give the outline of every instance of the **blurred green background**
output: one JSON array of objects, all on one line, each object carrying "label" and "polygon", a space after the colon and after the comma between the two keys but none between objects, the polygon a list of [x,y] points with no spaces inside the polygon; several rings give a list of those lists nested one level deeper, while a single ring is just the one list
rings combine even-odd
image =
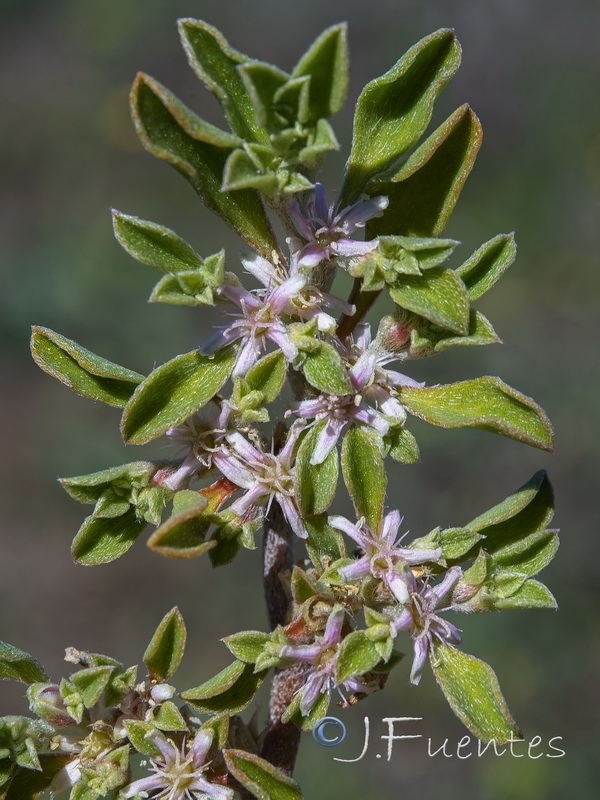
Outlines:
[{"label": "blurred green background", "polygon": [[[190,72],[178,43],[175,18],[197,16],[221,28],[236,48],[289,69],[323,27],[346,18],[350,25],[352,80],[348,108],[334,121],[343,152],[330,158],[325,175],[333,193],[349,146],[352,103],[365,82],[385,71],[414,41],[442,26],[454,27],[465,51],[462,69],[437,103],[435,126],[461,103],[469,102],[484,123],[484,145],[446,234],[461,240],[460,259],[497,233],[515,230],[520,248],[517,263],[480,305],[506,343],[502,347],[461,349],[410,367],[411,374],[434,383],[496,373],[543,404],[557,426],[557,451],[551,456],[478,431],[443,431],[412,423],[422,448],[422,464],[392,470],[389,500],[405,513],[405,527],[420,536],[436,525],[462,525],[516,488],[540,467],[548,468],[557,493],[556,525],[562,528],[562,547],[543,577],[557,596],[561,612],[518,611],[461,620],[466,650],[494,664],[512,709],[528,738],[562,736],[565,758],[427,757],[426,738],[437,748],[447,736],[455,745],[465,733],[428,675],[417,689],[408,684],[406,667],[399,666],[384,692],[344,714],[349,740],[337,749],[319,748],[308,735],[303,744],[297,775],[309,800],[343,796],[382,800],[418,791],[421,798],[474,796],[484,800],[515,797],[548,800],[594,796],[599,655],[597,541],[598,472],[594,436],[597,427],[600,149],[599,60],[600,4],[595,0],[487,0],[400,0],[271,2],[267,0],[1,0],[0,13],[2,295],[2,539],[0,551],[0,637],[33,653],[59,678],[66,644],[106,653],[135,664],[161,615],[178,603],[188,623],[190,644],[178,681],[183,688],[200,682],[229,661],[219,637],[239,629],[264,627],[259,551],[242,553],[231,568],[213,571],[207,561],[168,562],[139,544],[116,564],[89,569],[72,564],[68,546],[85,513],[55,483],[55,476],[80,474],[141,457],[120,444],[117,412],[75,396],[35,368],[27,350],[30,324],[53,327],[102,355],[141,372],[203,342],[213,318],[209,313],[144,303],[157,276],[131,260],[112,239],[109,206],[173,227],[206,256],[226,245],[231,269],[241,242],[210,215],[179,175],[141,151],[128,117],[127,92],[135,71],[144,69],[171,88],[203,116],[219,124],[218,104]],[[424,733],[425,739],[397,743],[393,760],[377,759],[382,716],[423,716],[407,733]],[[1,713],[23,713],[26,707],[18,685],[0,685]],[[359,764],[334,763],[333,757],[354,758],[361,748],[363,715],[371,716],[373,747]]]}]

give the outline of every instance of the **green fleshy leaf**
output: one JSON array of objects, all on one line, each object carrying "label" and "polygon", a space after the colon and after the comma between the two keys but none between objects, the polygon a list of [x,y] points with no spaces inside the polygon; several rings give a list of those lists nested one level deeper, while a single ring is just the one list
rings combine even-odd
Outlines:
[{"label": "green fleshy leaf", "polygon": [[[309,599],[315,596],[320,596],[322,590],[319,586],[315,577],[297,566],[293,567],[291,579],[291,585],[292,597],[295,604],[300,605]],[[324,587],[323,591],[327,591]]]},{"label": "green fleshy leaf", "polygon": [[493,550],[525,534],[545,529],[552,519],[554,511],[554,500],[553,491],[546,472],[541,469],[526,483],[510,496],[469,523],[467,527],[486,536],[486,549]]},{"label": "green fleshy leaf", "polygon": [[368,237],[384,234],[405,234],[417,236],[438,236],[445,228],[465,182],[473,167],[482,139],[482,130],[479,120],[466,104],[460,108],[433,133],[408,159],[391,181],[375,184],[371,192],[388,196],[389,204],[382,216],[369,223]]},{"label": "green fleshy leaf", "polygon": [[285,383],[287,372],[287,363],[284,355],[280,350],[267,355],[261,359],[248,371],[244,377],[250,391],[260,392],[262,396],[262,403],[267,404],[272,403],[279,395]]},{"label": "green fleshy leaf", "polygon": [[324,565],[324,559],[330,561],[336,561],[347,556],[347,550],[341,533],[329,524],[327,513],[304,519],[305,528],[309,532],[305,543],[310,557],[316,568],[320,570]]},{"label": "green fleshy leaf", "polygon": [[97,503],[110,489],[117,496],[121,496],[129,504],[134,504],[134,496],[138,494],[140,489],[147,487],[150,479],[156,470],[156,466],[150,462],[138,461],[85,475],[59,479],[60,484],[70,496],[82,503],[91,504]]},{"label": "green fleshy leaf", "polygon": [[374,531],[378,531],[381,525],[387,482],[385,469],[380,451],[370,435],[360,428],[351,428],[344,437],[342,448],[342,467],[344,480],[358,517],[364,517],[368,526]]},{"label": "green fleshy leaf", "polygon": [[514,234],[500,234],[492,239],[477,250],[464,264],[457,268],[456,272],[460,275],[467,288],[470,300],[475,300],[489,290],[515,260],[517,251]]},{"label": "green fleshy leaf", "polygon": [[467,528],[448,528],[440,531],[439,536],[439,545],[442,550],[443,557],[450,560],[456,560],[466,555],[483,537],[478,533]]},{"label": "green fleshy leaf", "polygon": [[232,48],[220,31],[200,20],[187,18],[179,20],[179,30],[183,46],[190,65],[198,77],[217,98],[232,128],[241,138],[268,143],[268,137],[265,131],[258,125],[253,104],[238,68],[250,59]]},{"label": "green fleshy leaf", "polygon": [[381,659],[378,649],[368,637],[365,631],[360,630],[351,633],[344,638],[339,649],[336,661],[336,680],[338,684],[355,677],[363,675],[371,670]]},{"label": "green fleshy leaf", "polygon": [[329,344],[321,341],[314,350],[303,355],[305,359],[302,365],[302,369],[307,380],[310,384],[321,392],[336,395],[345,395],[351,393],[353,389],[345,367],[339,353]]},{"label": "green fleshy leaf", "polygon": [[554,609],[558,608],[557,602],[548,588],[540,582],[534,579],[527,579],[516,591],[506,598],[497,598],[495,602],[495,607],[500,610],[504,610],[516,608],[547,608]]},{"label": "green fleshy leaf", "polygon": [[140,74],[134,83],[131,96],[132,114],[138,134],[145,148],[154,155],[167,161],[185,176],[199,194],[207,206],[220,216],[236,231],[266,258],[272,258],[273,251],[278,252],[278,246],[260,198],[254,190],[246,190],[229,193],[221,191],[223,172],[229,154],[242,143],[238,138],[211,126],[200,119],[167,90],[147,75]]},{"label": "green fleshy leaf", "polygon": [[131,547],[147,525],[146,521],[137,517],[133,508],[126,514],[117,518],[103,518],[87,517],[73,540],[71,551],[74,559],[83,565],[95,565],[108,563],[124,555]]},{"label": "green fleshy leaf", "polygon": [[192,307],[205,305],[214,305],[214,291],[208,286],[204,274],[189,271],[171,275],[166,275],[155,285],[148,302],[157,303],[165,303],[175,305],[183,305]]},{"label": "green fleshy leaf", "polygon": [[41,664],[34,658],[26,652],[5,642],[0,641],[0,679],[8,679],[20,681],[29,684],[40,682],[46,682],[48,678]]},{"label": "green fleshy leaf", "polygon": [[422,388],[399,388],[400,400],[409,412],[435,425],[446,428],[463,427],[474,427],[500,434],[548,451],[553,450],[553,430],[550,422],[544,411],[530,398],[513,389],[496,377],[488,376],[453,384]]},{"label": "green fleshy leaf", "polygon": [[377,249],[371,256],[351,262],[347,269],[353,277],[362,277],[362,291],[378,291],[384,288],[387,284],[392,286],[400,280],[402,275],[422,275],[423,270],[430,269],[444,262],[453,251],[458,243],[454,240],[397,236],[383,236],[378,239]]},{"label": "green fleshy leaf", "polygon": [[231,345],[219,351],[212,357],[203,355],[197,350],[178,356],[155,370],[139,385],[124,410],[121,426],[123,438],[128,444],[143,444],[163,434],[171,427],[176,426],[210,401],[228,379],[235,361],[236,346]]},{"label": "green fleshy leaf", "polygon": [[81,670],[71,675],[70,681],[77,691],[85,707],[89,709],[94,707],[98,703],[108,684],[115,667],[111,666],[99,666]]},{"label": "green fleshy leaf", "polygon": [[20,767],[30,770],[42,771],[38,752],[48,749],[51,737],[55,732],[53,728],[43,721],[20,716],[8,716],[0,718],[0,759],[9,758]]},{"label": "green fleshy leaf", "polygon": [[77,394],[97,400],[116,407],[124,407],[138,384],[143,380],[143,376],[106,360],[98,356],[69,339],[47,328],[36,326],[32,327],[31,350],[34,360],[42,370],[59,380]]},{"label": "green fleshy leaf", "polygon": [[302,516],[311,516],[318,515],[327,510],[333,501],[336,491],[339,473],[339,464],[336,447],[331,451],[323,462],[319,464],[312,464],[311,460],[320,435],[327,424],[323,421],[312,427],[304,436],[297,452],[295,474],[295,494]]},{"label": "green fleshy leaf", "polygon": [[[326,119],[320,119],[314,128],[309,131],[305,145],[298,154],[298,161],[302,163],[316,161],[318,162],[326,152],[339,149],[339,144],[332,127]],[[298,187],[298,191],[302,191],[302,188]]]},{"label": "green fleshy leaf", "polygon": [[416,463],[420,461],[420,452],[415,438],[406,428],[392,429],[391,433],[386,436],[384,440],[389,449],[388,455],[395,460],[401,463]]},{"label": "green fleshy leaf", "polygon": [[251,703],[259,687],[265,679],[268,669],[255,673],[253,664],[247,664],[238,660],[209,680],[202,684],[186,691],[181,694],[182,699],[202,713],[216,714],[225,712],[229,714],[239,713]]},{"label": "green fleshy leaf", "polygon": [[[40,771],[35,771],[22,767],[15,771],[9,785],[0,791],[0,797],[4,800],[33,800],[47,790],[57,773],[71,761],[72,756],[61,754],[46,754],[39,756]],[[3,785],[0,780],[0,787]]]},{"label": "green fleshy leaf", "polygon": [[160,750],[145,736],[154,729],[154,726],[141,721],[131,719],[124,722],[128,738],[132,745],[139,753],[153,757],[160,756]]},{"label": "green fleshy leaf", "polygon": [[495,740],[498,744],[523,737],[512,717],[504,699],[494,671],[488,664],[438,640],[435,645],[430,660],[437,681],[454,712],[473,734],[484,741]]},{"label": "green fleshy leaf", "polygon": [[[102,796],[101,792],[89,786],[85,779],[80,779],[73,787],[69,796],[69,800],[98,800]],[[137,800],[137,798],[133,799]]]},{"label": "green fleshy leaf", "polygon": [[[237,69],[241,76],[253,104],[257,120],[260,126],[266,129],[280,128],[280,121],[277,116],[277,110],[274,106],[274,96],[288,81],[290,77],[286,72],[270,64],[253,60],[239,65]],[[289,121],[283,122],[286,126]]]},{"label": "green fleshy leaf", "polygon": [[270,642],[270,635],[260,631],[243,631],[226,637],[225,636],[222,640],[233,655],[241,661],[248,663],[256,663],[257,658],[260,656],[266,643]]},{"label": "green fleshy leaf", "polygon": [[244,149],[238,149],[232,152],[228,159],[224,168],[222,190],[226,192],[249,190],[255,190],[263,192],[266,196],[273,196],[281,189],[277,173],[271,167],[273,160],[273,153],[270,147],[262,146],[248,146]]},{"label": "green fleshy leaf", "polygon": [[525,536],[521,536],[490,553],[491,560],[495,569],[508,570],[514,570],[529,576],[535,575],[547,566],[555,555],[559,545],[559,539],[556,531],[538,531]]},{"label": "green fleshy leaf", "polygon": [[186,627],[182,616],[178,608],[174,607],[171,611],[167,613],[158,626],[144,654],[143,659],[151,679],[163,682],[167,680],[177,671],[184,653],[186,638]]},{"label": "green fleshy leaf", "polygon": [[181,713],[175,704],[171,701],[165,701],[157,709],[153,717],[153,723],[155,727],[162,731],[169,732],[188,732],[189,727]]},{"label": "green fleshy leaf", "polygon": [[356,106],[352,149],[347,168],[346,182],[343,188],[341,206],[354,202],[371,180],[392,170],[401,158],[419,139],[429,123],[435,99],[457,70],[460,63],[460,47],[452,30],[442,29],[416,43],[385,75],[372,81],[363,89]]},{"label": "green fleshy leaf", "polygon": [[175,494],[173,514],[152,534],[147,543],[148,547],[161,555],[172,558],[191,558],[199,556],[216,546],[214,542],[206,542],[205,538],[211,524],[210,518],[204,513],[208,504],[206,498],[194,491],[182,490]]},{"label": "green fleshy leaf", "polygon": [[423,275],[402,275],[389,289],[390,296],[396,304],[425,318],[437,325],[460,335],[467,335],[469,328],[469,302],[465,286],[459,276],[450,268],[436,267],[426,271]]},{"label": "green fleshy leaf", "polygon": [[342,108],[347,94],[349,75],[349,62],[346,24],[339,24],[326,29],[311,46],[298,63],[292,73],[292,78],[310,76],[309,99],[308,103],[309,119],[314,121],[331,116]]},{"label": "green fleshy leaf", "polygon": [[297,123],[306,124],[309,119],[309,96],[311,80],[309,76],[302,76],[297,78],[290,78],[284,85],[277,89],[273,97],[273,104],[282,127],[284,127],[278,148],[281,152],[285,149],[280,144],[290,143],[289,134],[292,142],[296,140],[297,135],[295,130]]},{"label": "green fleshy leaf", "polygon": [[302,793],[297,783],[267,761],[254,754],[241,750],[223,750],[226,765],[229,772],[252,795],[260,800],[302,800]]},{"label": "green fleshy leaf", "polygon": [[114,234],[118,241],[129,254],[138,261],[161,271],[171,273],[177,273],[200,269],[204,262],[191,246],[173,231],[163,226],[128,215],[113,209],[112,213]]},{"label": "green fleshy leaf", "polygon": [[458,336],[449,331],[427,322],[412,329],[410,353],[411,357],[420,357],[432,355],[455,346],[472,346],[493,344],[500,342],[500,340],[488,319],[481,313],[471,309],[469,315],[468,333]]}]

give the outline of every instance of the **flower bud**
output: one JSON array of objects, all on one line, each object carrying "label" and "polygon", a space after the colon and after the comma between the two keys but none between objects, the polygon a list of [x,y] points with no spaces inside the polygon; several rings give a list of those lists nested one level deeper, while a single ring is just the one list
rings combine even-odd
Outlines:
[{"label": "flower bud", "polygon": [[410,345],[411,333],[411,327],[408,320],[408,315],[402,315],[401,319],[397,316],[387,315],[382,318],[379,326],[376,339],[379,346],[382,349],[390,353],[398,353],[407,349]]},{"label": "flower bud", "polygon": [[64,728],[75,723],[66,707],[58,685],[46,683],[34,683],[28,687],[27,693],[30,709],[43,720],[51,725],[55,728]]}]

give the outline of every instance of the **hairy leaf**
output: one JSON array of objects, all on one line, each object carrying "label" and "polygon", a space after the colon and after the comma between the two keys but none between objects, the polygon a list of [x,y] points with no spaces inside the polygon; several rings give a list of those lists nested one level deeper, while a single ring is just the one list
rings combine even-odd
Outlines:
[{"label": "hairy leaf", "polygon": [[387,196],[390,204],[381,217],[371,221],[368,227],[368,237],[384,234],[402,234],[416,236],[439,236],[446,226],[465,182],[474,164],[482,139],[482,130],[479,120],[466,104],[460,108],[429,137],[408,159],[391,181],[374,184],[373,193]]},{"label": "hairy leaf", "polygon": [[224,167],[229,155],[241,142],[238,138],[217,129],[200,119],[167,90],[147,75],[140,74],[133,85],[131,97],[132,113],[138,134],[146,149],[154,155],[167,161],[185,176],[199,194],[207,206],[220,216],[235,230],[265,257],[271,258],[274,250],[278,251],[277,243],[258,193],[253,190],[244,190],[231,193],[221,191]]},{"label": "hairy leaf", "polygon": [[182,616],[178,608],[174,607],[171,611],[166,614],[156,630],[144,654],[143,659],[151,678],[163,682],[167,680],[177,671],[184,653],[186,638],[186,627]]},{"label": "hairy leaf", "polygon": [[342,206],[355,201],[371,180],[393,169],[401,158],[419,139],[429,123],[435,99],[460,66],[461,50],[452,30],[442,29],[416,43],[385,75],[370,82],[362,91],[356,107],[352,148],[347,167],[346,181],[342,193]]},{"label": "hairy leaf", "polygon": [[506,385],[499,378],[487,376],[454,384],[423,388],[400,388],[399,393],[401,401],[409,412],[435,425],[447,428],[462,427],[474,427],[507,436],[550,452],[553,448],[553,430],[550,422],[544,411],[530,398]]},{"label": "hairy leaf", "polygon": [[235,361],[235,345],[218,351],[214,356],[204,356],[197,350],[178,356],[155,370],[141,383],[124,409],[121,427],[124,440],[130,444],[143,444],[165,433],[169,428],[177,425],[209,402],[228,379]]},{"label": "hairy leaf", "polygon": [[438,640],[435,646],[430,660],[437,681],[454,712],[473,734],[485,741],[495,740],[498,744],[514,739],[521,739],[521,734],[508,709],[493,669],[486,663]]},{"label": "hairy leaf", "polygon": [[124,407],[139,383],[143,380],[143,376],[104,359],[98,356],[69,339],[47,328],[35,326],[32,328],[31,351],[34,359],[40,368],[63,383],[76,393],[118,407]]},{"label": "hairy leaf", "polygon": [[239,713],[252,701],[259,687],[265,678],[268,670],[255,673],[253,664],[247,664],[241,661],[236,661],[206,682],[182,693],[180,697],[200,712],[212,714],[226,712],[230,714]]},{"label": "hairy leaf", "polygon": [[198,77],[217,98],[233,130],[243,139],[268,143],[268,135],[257,123],[254,107],[238,68],[251,60],[232,48],[220,31],[201,20],[186,18],[179,21],[180,36],[190,65]]},{"label": "hairy leaf", "polygon": [[467,335],[469,328],[469,302],[465,286],[459,276],[450,268],[436,267],[426,271],[421,275],[401,275],[389,289],[390,296],[398,306],[413,312],[440,326],[460,335]]},{"label": "hairy leaf", "polygon": [[312,464],[311,460],[319,438],[327,423],[323,421],[312,427],[304,437],[299,447],[296,459],[295,478],[296,496],[299,507],[303,516],[312,516],[320,514],[328,509],[333,501],[336,491],[339,473],[339,464],[336,447],[331,451],[323,462],[319,464]]},{"label": "hairy leaf", "polygon": [[292,72],[292,78],[310,76],[308,107],[309,119],[313,121],[328,117],[340,110],[343,105],[347,93],[349,77],[349,64],[346,23],[327,28],[316,40],[300,60]]},{"label": "hairy leaf", "polygon": [[351,633],[344,638],[340,646],[336,662],[336,682],[341,683],[352,678],[363,675],[374,667],[381,659],[380,655],[376,646],[367,636],[365,631],[359,630]]},{"label": "hairy leaf", "polygon": [[163,226],[128,215],[113,209],[112,213],[114,234],[124,249],[134,258],[142,263],[164,272],[175,273],[191,270],[196,270],[203,266],[203,261],[193,248],[173,231]]},{"label": "hairy leaf", "polygon": [[7,643],[0,641],[0,679],[8,679],[20,681],[29,684],[46,681],[48,680],[46,673],[40,663],[28,653]]},{"label": "hairy leaf", "polygon": [[474,301],[490,289],[514,261],[516,257],[517,249],[514,234],[500,234],[483,245],[463,264],[456,270],[465,283],[470,299]]},{"label": "hairy leaf", "polygon": [[367,523],[374,531],[378,531],[381,523],[387,483],[386,473],[381,454],[372,437],[360,427],[350,429],[344,438],[342,448],[342,467],[345,483],[355,508],[358,517],[364,517]]},{"label": "hairy leaf", "polygon": [[302,793],[296,782],[274,766],[269,762],[252,753],[241,750],[230,749],[223,752],[227,768],[233,777],[247,789],[249,793],[260,800],[302,800]]},{"label": "hairy leaf", "polygon": [[351,383],[341,358],[335,349],[328,343],[320,342],[315,350],[306,353],[302,368],[307,381],[318,390],[325,393],[336,395],[344,395],[353,392]]},{"label": "hairy leaf", "polygon": [[75,560],[85,565],[96,565],[110,562],[120,557],[130,549],[147,525],[146,521],[137,517],[133,508],[126,514],[116,518],[103,518],[87,517],[74,539],[72,545],[72,555]]}]

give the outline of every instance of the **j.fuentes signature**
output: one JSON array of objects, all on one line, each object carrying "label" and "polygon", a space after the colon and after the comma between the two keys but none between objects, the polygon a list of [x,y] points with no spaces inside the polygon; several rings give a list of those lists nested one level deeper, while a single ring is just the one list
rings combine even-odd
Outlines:
[{"label": "j.fuentes signature", "polygon": [[[372,746],[372,738],[376,741],[380,739],[386,743],[385,752],[388,762],[392,759],[395,743],[410,740],[427,739],[427,755],[432,758],[438,756],[449,758],[455,757],[464,760],[490,753],[497,757],[505,755],[515,758],[539,759],[543,757],[552,758],[562,758],[567,754],[559,745],[564,737],[556,736],[544,742],[538,734],[529,740],[521,739],[512,739],[501,744],[495,741],[483,742],[467,734],[454,743],[448,737],[441,743],[434,743],[433,739],[414,732],[414,726],[401,728],[400,723],[417,723],[423,721],[422,717],[386,717],[381,720],[387,731],[379,737],[372,737],[370,718],[364,716],[364,737],[362,749],[356,758],[344,758],[334,757],[335,762],[352,763],[362,760],[367,754]],[[326,717],[318,721],[312,731],[314,740],[323,747],[336,747],[346,739],[346,725],[336,717]],[[377,752],[375,758],[382,758],[384,754]],[[408,731],[400,733],[399,729]]]}]

